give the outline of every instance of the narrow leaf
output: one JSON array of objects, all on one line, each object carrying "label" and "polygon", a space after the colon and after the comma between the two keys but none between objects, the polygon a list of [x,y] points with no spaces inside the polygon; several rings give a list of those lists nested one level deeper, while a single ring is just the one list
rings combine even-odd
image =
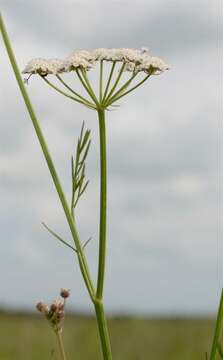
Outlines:
[{"label": "narrow leaf", "polygon": [[87,142],[89,138],[90,134],[90,130],[86,130],[83,140],[82,139],[81,150],[82,150]]},{"label": "narrow leaf", "polygon": [[80,195],[82,195],[86,189],[89,183],[89,179],[85,184],[83,188],[80,193]]},{"label": "narrow leaf", "polygon": [[82,247],[84,249],[92,239],[92,237],[90,237],[84,244]]},{"label": "narrow leaf", "polygon": [[42,223],[42,224],[50,233],[52,235],[56,238],[62,243],[73,250],[73,251],[77,252],[77,250],[64,240],[58,235],[53,231],[43,222]]},{"label": "narrow leaf", "polygon": [[81,143],[83,135],[83,134],[85,123],[84,121],[83,121],[80,134],[79,140]]},{"label": "narrow leaf", "polygon": [[84,154],[80,163],[80,164],[84,163],[85,160],[87,156],[91,142],[91,141],[90,139],[85,150]]}]

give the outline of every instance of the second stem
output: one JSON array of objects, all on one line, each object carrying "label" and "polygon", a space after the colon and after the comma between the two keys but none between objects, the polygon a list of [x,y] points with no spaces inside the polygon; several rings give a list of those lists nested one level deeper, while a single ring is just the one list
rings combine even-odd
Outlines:
[{"label": "second stem", "polygon": [[98,109],[99,130],[100,144],[100,213],[99,236],[99,253],[98,268],[97,291],[96,295],[98,299],[102,300],[103,296],[104,279],[105,271],[106,244],[106,221],[107,199],[107,176],[106,153],[106,137],[105,118],[104,109]]},{"label": "second stem", "polygon": [[108,328],[103,306],[103,295],[104,281],[105,271],[106,249],[106,223],[107,201],[107,176],[106,153],[106,137],[105,116],[104,109],[98,109],[99,130],[100,150],[100,213],[99,236],[99,248],[98,271],[97,288],[96,297],[95,308],[99,332],[104,360],[112,360],[112,355],[109,335]]}]

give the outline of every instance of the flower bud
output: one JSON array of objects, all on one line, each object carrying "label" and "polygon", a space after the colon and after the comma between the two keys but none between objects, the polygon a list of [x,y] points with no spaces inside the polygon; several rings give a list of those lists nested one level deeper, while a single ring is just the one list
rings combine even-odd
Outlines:
[{"label": "flower bud", "polygon": [[65,299],[69,297],[70,295],[70,291],[71,290],[67,289],[62,288],[60,294],[61,297]]},{"label": "flower bud", "polygon": [[56,303],[52,303],[50,307],[50,309],[52,312],[56,312],[58,308],[58,305]]},{"label": "flower bud", "polygon": [[44,303],[40,301],[40,303],[39,301],[36,305],[36,309],[40,312],[43,312],[45,308],[45,304]]}]

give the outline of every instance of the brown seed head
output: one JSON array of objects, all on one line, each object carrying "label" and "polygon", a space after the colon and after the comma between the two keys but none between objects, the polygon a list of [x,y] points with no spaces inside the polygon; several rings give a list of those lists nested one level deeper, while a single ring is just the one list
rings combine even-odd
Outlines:
[{"label": "brown seed head", "polygon": [[71,290],[67,289],[62,288],[60,294],[61,297],[65,299],[69,297],[70,295],[70,291]]},{"label": "brown seed head", "polygon": [[58,304],[57,303],[53,303],[50,305],[50,309],[52,312],[56,312],[58,308]]},{"label": "brown seed head", "polygon": [[36,309],[40,312],[44,312],[44,310],[46,305],[42,302],[41,301],[36,304]]}]

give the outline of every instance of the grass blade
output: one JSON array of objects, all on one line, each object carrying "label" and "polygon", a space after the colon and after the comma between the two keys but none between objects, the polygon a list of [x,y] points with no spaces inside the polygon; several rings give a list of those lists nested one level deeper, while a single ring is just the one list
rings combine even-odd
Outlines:
[{"label": "grass blade", "polygon": [[210,360],[215,360],[219,349],[219,340],[222,328],[223,316],[223,291],[222,289],[221,295],[219,307],[217,317],[215,329],[214,337],[211,351]]}]

